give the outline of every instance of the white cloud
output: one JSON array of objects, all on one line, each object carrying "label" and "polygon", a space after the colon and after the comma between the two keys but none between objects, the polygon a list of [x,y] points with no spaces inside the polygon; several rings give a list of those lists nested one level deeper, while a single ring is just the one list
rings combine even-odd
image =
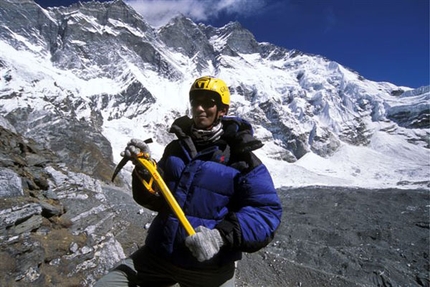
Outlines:
[{"label": "white cloud", "polygon": [[228,16],[239,16],[246,17],[255,13],[266,4],[266,0],[222,0],[218,1],[208,0],[127,0],[126,2],[145,18],[146,21],[155,27],[158,27],[164,25],[173,17],[182,14],[196,22],[203,21],[210,21],[211,19],[215,19],[222,13]]}]

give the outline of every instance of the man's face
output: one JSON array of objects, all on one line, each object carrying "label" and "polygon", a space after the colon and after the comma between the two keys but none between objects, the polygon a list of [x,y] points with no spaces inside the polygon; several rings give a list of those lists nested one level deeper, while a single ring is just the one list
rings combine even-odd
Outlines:
[{"label": "man's face", "polygon": [[197,128],[202,129],[206,129],[211,128],[215,120],[220,116],[225,114],[225,109],[218,109],[216,102],[211,96],[205,95],[195,95],[191,101],[192,114],[194,123]]}]

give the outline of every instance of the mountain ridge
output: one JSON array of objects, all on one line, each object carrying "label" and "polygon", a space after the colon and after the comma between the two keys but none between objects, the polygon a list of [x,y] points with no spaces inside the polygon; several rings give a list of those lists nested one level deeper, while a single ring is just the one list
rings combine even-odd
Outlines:
[{"label": "mountain ridge", "polygon": [[[250,32],[234,21],[220,28],[195,23],[183,16],[178,16],[164,26],[157,29],[151,27],[130,7],[122,1],[102,2],[87,2],[65,7],[44,9],[31,1],[26,2],[1,0],[16,14],[33,12],[40,16],[29,33],[21,29],[22,25],[2,26],[0,36],[7,48],[26,50],[34,62],[30,65],[44,67],[31,79],[22,79],[23,86],[14,88],[13,83],[20,75],[10,75],[15,64],[10,63],[10,71],[5,66],[6,92],[23,95],[16,89],[22,89],[33,97],[20,96],[26,101],[33,101],[40,88],[48,105],[59,105],[59,98],[63,98],[63,111],[55,110],[56,115],[71,116],[66,110],[75,112],[74,118],[88,122],[112,142],[117,136],[106,131],[116,132],[109,125],[117,126],[123,117],[135,120],[134,128],[146,126],[148,137],[159,139],[158,144],[162,147],[171,137],[166,131],[176,115],[187,112],[186,96],[188,87],[194,78],[202,74],[218,75],[229,83],[232,94],[231,114],[236,114],[252,122],[267,141],[266,145],[277,152],[265,152],[264,157],[278,158],[291,164],[310,152],[323,157],[334,155],[342,144],[371,147],[371,139],[381,122],[391,122],[397,131],[396,136],[406,135],[409,141],[427,147],[428,123],[429,115],[425,100],[429,98],[428,88],[412,89],[383,82],[379,83],[366,80],[357,73],[319,55],[310,55],[265,43],[258,43]],[[1,107],[3,114],[12,117],[10,106],[6,101]],[[410,103],[401,103],[404,92],[420,94],[409,98]],[[111,142],[116,160],[119,146]],[[24,60],[16,69],[26,69]],[[12,60],[3,54],[2,63]],[[11,21],[10,17],[2,21]]]}]

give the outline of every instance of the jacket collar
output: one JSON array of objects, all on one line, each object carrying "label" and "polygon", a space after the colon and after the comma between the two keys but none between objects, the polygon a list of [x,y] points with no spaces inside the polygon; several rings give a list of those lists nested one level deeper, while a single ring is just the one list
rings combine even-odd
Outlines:
[{"label": "jacket collar", "polygon": [[[221,141],[225,141],[230,148],[232,153],[246,153],[261,148],[264,144],[253,136],[253,130],[251,124],[246,120],[236,117],[223,117],[222,120],[224,133],[220,140]],[[192,158],[194,158],[198,153],[195,145],[191,137],[191,130],[193,123],[192,119],[187,116],[183,116],[175,120],[170,129],[170,132],[175,134],[178,138],[182,142]]]}]

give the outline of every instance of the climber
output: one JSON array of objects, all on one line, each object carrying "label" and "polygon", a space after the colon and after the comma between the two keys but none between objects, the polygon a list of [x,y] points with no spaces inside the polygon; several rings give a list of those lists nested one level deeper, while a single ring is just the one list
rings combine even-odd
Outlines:
[{"label": "climber", "polygon": [[[240,260],[243,252],[256,252],[271,242],[280,223],[282,208],[270,175],[266,167],[253,152],[264,144],[253,136],[252,126],[244,119],[227,116],[230,104],[230,92],[225,82],[218,78],[206,76],[195,79],[188,94],[193,118],[184,116],[174,120],[170,130],[177,138],[168,144],[161,159],[157,162],[157,167],[166,184],[176,199],[196,233],[189,236],[175,216],[162,196],[148,192],[142,180],[148,178],[148,172],[137,164],[132,174],[132,185],[133,197],[137,203],[151,210],[158,212],[149,229],[144,246],[131,255],[98,281],[95,286],[171,286],[177,283],[182,287],[193,286],[234,286],[235,278],[235,261]],[[143,152],[150,155],[149,147],[144,141],[132,138],[121,155],[132,159]]]}]

